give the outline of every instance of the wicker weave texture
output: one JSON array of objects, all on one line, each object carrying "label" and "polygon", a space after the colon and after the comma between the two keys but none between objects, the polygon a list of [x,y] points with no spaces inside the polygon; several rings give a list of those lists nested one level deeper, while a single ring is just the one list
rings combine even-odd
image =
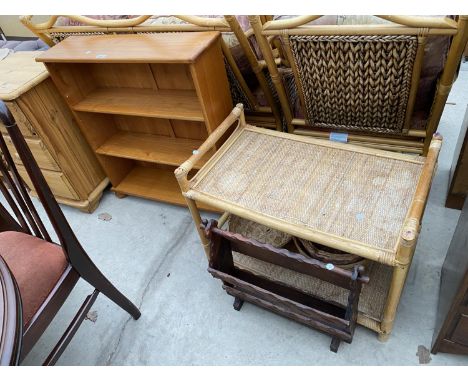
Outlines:
[{"label": "wicker weave texture", "polygon": [[257,223],[242,218],[235,215],[230,215],[229,220],[229,231],[241,234],[242,236],[256,240],[262,243],[266,243],[278,248],[284,246],[292,239],[291,235],[285,233]]},{"label": "wicker weave texture", "polygon": [[312,142],[302,142],[288,138],[286,133],[278,137],[245,128],[231,146],[202,177],[195,179],[192,189],[267,216],[271,216],[286,222],[357,241],[372,247],[389,251],[394,250],[420,175],[424,158],[415,158],[415,162],[406,161],[320,145]]},{"label": "wicker weave texture", "polygon": [[72,36],[86,36],[99,35],[103,35],[106,33],[102,32],[96,32],[98,31],[94,32],[51,32],[50,34],[52,41],[56,44],[60,43],[62,41],[66,38]]},{"label": "wicker weave texture", "polygon": [[[282,283],[324,300],[336,303],[343,307],[347,305],[348,291],[337,286],[310,276],[306,275],[266,262],[235,252],[233,252],[234,265],[239,268],[264,278]],[[366,316],[378,321],[381,321],[392,276],[392,268],[382,264],[374,262],[368,262],[366,269],[370,280],[369,284],[363,286],[359,302],[359,312]]]},{"label": "wicker weave texture", "polygon": [[308,125],[343,130],[353,130],[380,133],[390,133],[399,134],[403,132],[405,117],[411,83],[412,71],[417,49],[417,38],[413,36],[290,36],[289,40],[299,79],[300,88],[303,94],[305,112]]}]

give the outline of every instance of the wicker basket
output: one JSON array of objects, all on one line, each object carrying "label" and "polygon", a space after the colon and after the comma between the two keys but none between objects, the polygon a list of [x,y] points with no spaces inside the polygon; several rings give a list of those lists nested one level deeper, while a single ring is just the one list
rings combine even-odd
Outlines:
[{"label": "wicker basket", "polygon": [[344,252],[325,246],[295,237],[292,238],[299,252],[304,255],[316,259],[325,263],[331,263],[345,269],[352,268],[356,265],[365,265],[366,259],[359,256]]},{"label": "wicker basket", "polygon": [[240,234],[250,239],[253,239],[265,244],[269,244],[275,247],[279,248],[284,246],[291,240],[292,236],[277,230],[268,227],[234,215],[229,216],[229,231]]}]

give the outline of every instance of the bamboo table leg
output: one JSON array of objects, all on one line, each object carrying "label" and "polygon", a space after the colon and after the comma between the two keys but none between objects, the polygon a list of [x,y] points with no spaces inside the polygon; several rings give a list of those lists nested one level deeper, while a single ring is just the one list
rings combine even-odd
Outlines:
[{"label": "bamboo table leg", "polygon": [[381,325],[381,333],[379,333],[378,338],[381,342],[387,341],[392,330],[397,309],[408,272],[409,268],[409,264],[405,266],[398,266],[394,267],[392,279],[390,288],[384,312],[383,319]]},{"label": "bamboo table leg", "polygon": [[200,213],[196,204],[193,200],[186,197],[184,197],[193,219],[199,236],[203,246],[206,255],[209,261],[209,243],[203,232],[201,228],[201,222],[202,224]]}]

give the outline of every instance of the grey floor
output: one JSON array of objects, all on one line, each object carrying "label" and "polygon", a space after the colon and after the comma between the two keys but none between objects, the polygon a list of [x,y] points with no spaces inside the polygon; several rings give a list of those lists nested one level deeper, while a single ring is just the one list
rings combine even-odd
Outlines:
[{"label": "grey floor", "polygon": [[[90,215],[63,206],[63,210],[78,237],[95,262],[122,291],[141,308],[142,316],[137,322],[103,296],[99,296],[92,310],[97,312],[97,321],[86,320],[59,361],[58,365],[419,365],[418,344],[430,348],[438,297],[440,269],[460,212],[444,208],[448,179],[454,148],[468,101],[468,64],[464,64],[444,112],[439,129],[445,139],[423,224],[422,232],[404,293],[401,300],[393,333],[388,342],[380,343],[374,333],[364,328],[358,327],[352,345],[342,344],[337,355],[328,350],[330,337],[247,303],[239,313],[232,309],[232,299],[223,292],[219,281],[213,279],[206,271],[207,263],[188,211],[183,208],[132,197],[118,199],[107,191],[97,211]],[[86,296],[93,290],[86,282],[80,281],[61,311],[25,361],[26,365],[39,365],[51,349]],[[440,354],[432,357],[431,365],[468,365],[468,357]],[[105,212],[113,216],[109,222],[98,219],[98,215]]]}]

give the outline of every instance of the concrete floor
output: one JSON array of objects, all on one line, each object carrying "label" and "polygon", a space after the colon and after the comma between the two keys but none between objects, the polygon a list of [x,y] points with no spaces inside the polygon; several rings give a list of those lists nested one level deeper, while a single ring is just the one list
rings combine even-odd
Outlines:
[{"label": "concrete floor", "polygon": [[[444,208],[448,179],[454,148],[468,101],[468,64],[464,64],[450,97],[443,116],[439,128],[445,139],[425,216],[421,235],[414,260],[400,304],[393,334],[387,343],[378,342],[376,334],[358,326],[352,345],[342,344],[337,355],[328,350],[330,337],[247,303],[239,313],[232,309],[233,299],[224,293],[218,280],[214,280],[206,271],[207,262],[187,209],[131,197],[119,199],[107,191],[97,211],[90,215],[63,206],[64,212],[84,247],[99,267],[143,311],[140,320],[135,321],[103,295],[99,296],[92,310],[97,312],[97,322],[86,320],[59,361],[58,365],[418,365],[417,345],[431,346],[438,296],[440,269],[451,239],[460,211]],[[80,281],[61,311],[25,361],[25,365],[38,365],[49,352],[86,296],[93,290],[86,282]],[[468,365],[468,357],[440,354],[432,357],[431,365]],[[98,215],[105,212],[113,216],[109,222],[98,219]]]}]

